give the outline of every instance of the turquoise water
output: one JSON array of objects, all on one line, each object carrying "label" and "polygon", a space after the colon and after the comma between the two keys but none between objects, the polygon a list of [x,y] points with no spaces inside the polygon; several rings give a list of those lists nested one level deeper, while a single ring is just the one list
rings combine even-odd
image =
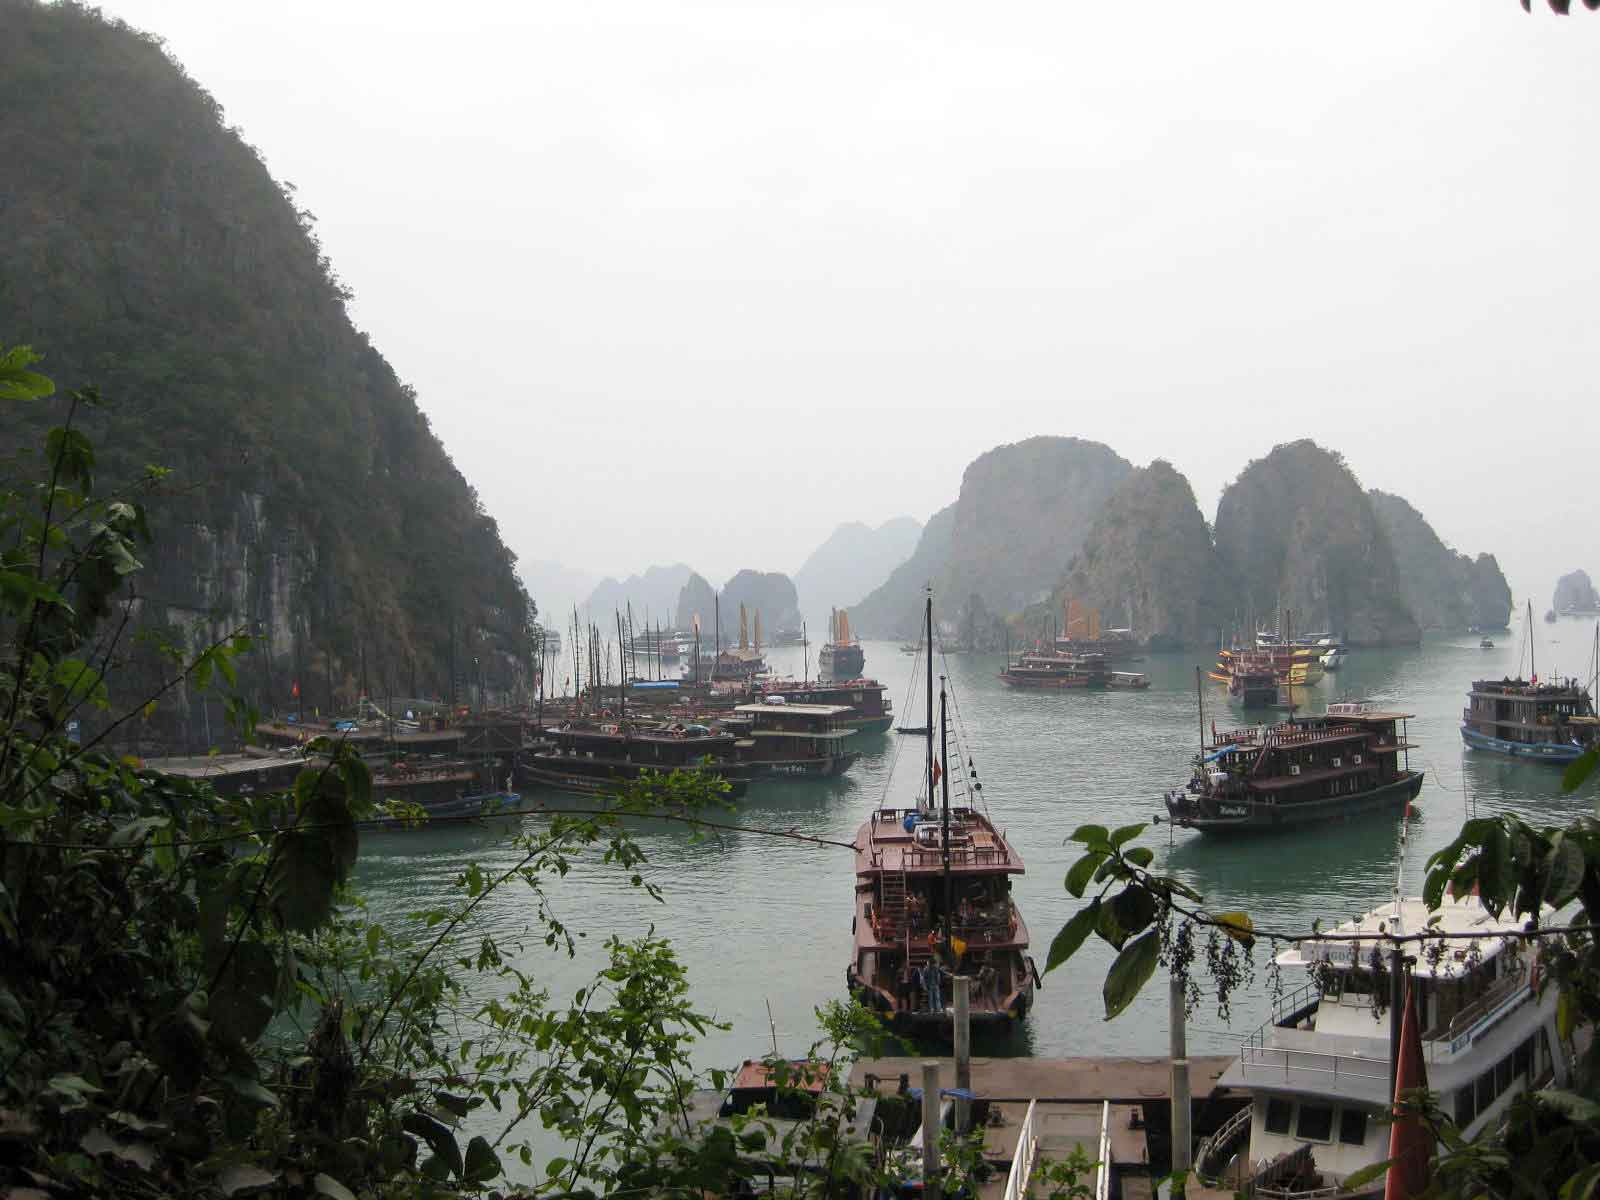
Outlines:
[{"label": "turquoise water", "polygon": [[[781,1051],[800,1053],[814,1037],[813,1007],[842,994],[850,941],[853,860],[850,852],[736,832],[696,844],[680,828],[650,827],[640,833],[667,903],[652,903],[615,871],[585,866],[551,887],[552,903],[565,922],[590,934],[576,963],[537,945],[519,963],[562,997],[587,980],[605,935],[657,929],[671,938],[689,973],[698,1005],[732,1024],[699,1046],[699,1066],[727,1065],[771,1047],[769,1003]],[[1041,965],[1051,937],[1078,907],[1061,883],[1076,854],[1063,840],[1079,823],[1123,824],[1153,818],[1165,790],[1184,782],[1199,735],[1194,668],[1204,657],[1191,653],[1150,657],[1141,667],[1153,680],[1149,692],[1051,693],[1010,691],[996,679],[1002,656],[952,655],[946,664],[991,815],[1023,856],[1029,870],[1015,888]],[[1411,764],[1427,771],[1404,857],[1404,887],[1419,892],[1428,855],[1453,838],[1466,815],[1516,810],[1535,819],[1561,820],[1586,809],[1591,801],[1561,794],[1557,769],[1464,752],[1457,729],[1470,680],[1516,672],[1519,632],[1515,628],[1488,652],[1467,636],[1428,642],[1414,650],[1353,652],[1345,668],[1295,697],[1309,712],[1339,698],[1367,698],[1410,713]],[[1339,920],[1385,900],[1399,866],[1398,819],[1375,817],[1342,827],[1230,843],[1154,825],[1142,840],[1157,851],[1156,865],[1185,878],[1217,909],[1245,909],[1261,928],[1306,929],[1315,918]],[[1047,976],[1035,1009],[1014,1037],[989,1052],[1051,1055],[1164,1053],[1166,1038],[1166,989],[1152,986],[1116,1022],[1104,1022],[1100,991],[1112,952],[1093,938],[1067,968]],[[734,821],[849,842],[869,809],[882,802],[909,804],[920,778],[923,742],[890,734],[862,739],[863,758],[846,778],[824,782],[778,781],[754,784]],[[364,839],[357,878],[378,917],[391,919],[450,899],[450,881],[469,857],[493,867],[516,860],[509,839],[516,821],[498,827],[373,834]],[[1265,985],[1235,997],[1231,1026],[1204,1005],[1189,1031],[1194,1053],[1231,1053],[1265,1016]],[[1538,628],[1540,675],[1586,674],[1593,626],[1567,622]],[[866,672],[889,684],[900,722],[920,725],[923,710],[902,711],[913,660],[891,643],[866,644]],[[529,926],[531,900],[509,889],[486,906],[481,926],[510,938]],[[1204,688],[1206,724],[1244,723],[1209,681]],[[774,668],[799,674],[801,651],[773,651]]]}]

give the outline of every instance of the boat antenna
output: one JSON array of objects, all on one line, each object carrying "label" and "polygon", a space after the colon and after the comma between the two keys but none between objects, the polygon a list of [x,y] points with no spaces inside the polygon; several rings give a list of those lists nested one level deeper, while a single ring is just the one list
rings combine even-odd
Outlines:
[{"label": "boat antenna", "polygon": [[926,801],[927,808],[931,809],[934,802],[933,792],[934,784],[934,765],[933,680],[933,653],[932,590],[931,582],[926,589],[925,614],[925,633],[927,645],[926,680],[926,777],[928,791]]},{"label": "boat antenna", "polygon": [[942,833],[942,865],[944,888],[944,945],[951,948],[951,937],[953,929],[953,882],[950,869],[950,821],[948,755],[945,678],[942,674],[940,680],[940,743],[942,799],[941,809]]},{"label": "boat antenna", "polygon": [[770,1003],[770,998],[764,997],[769,1021],[769,1028],[772,1040],[774,1057],[779,1056],[779,1051],[774,1019]]},{"label": "boat antenna", "polygon": [[1202,668],[1198,663],[1195,668],[1198,720],[1199,718],[1199,737],[1200,753],[1203,760],[1206,751],[1205,723],[1203,697]]}]

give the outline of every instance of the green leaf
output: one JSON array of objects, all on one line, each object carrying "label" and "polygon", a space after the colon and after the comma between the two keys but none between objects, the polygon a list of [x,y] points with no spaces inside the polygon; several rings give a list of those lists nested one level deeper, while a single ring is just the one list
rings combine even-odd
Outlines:
[{"label": "green leaf", "polygon": [[1213,918],[1228,936],[1248,948],[1254,945],[1253,922],[1247,913],[1240,911],[1232,911],[1216,914]]},{"label": "green leaf", "polygon": [[1046,974],[1068,960],[1079,948],[1096,925],[1097,913],[1100,902],[1098,898],[1075,914],[1057,933],[1050,946],[1045,969]]},{"label": "green leaf", "polygon": [[1146,889],[1137,885],[1130,885],[1111,899],[1110,905],[1114,911],[1117,925],[1124,938],[1144,930],[1154,918],[1157,910],[1156,900]]},{"label": "green leaf", "polygon": [[241,1075],[225,1075],[224,1081],[234,1093],[243,1099],[263,1107],[277,1109],[281,1104],[280,1098],[257,1081]]},{"label": "green leaf", "polygon": [[235,1163],[223,1169],[218,1176],[216,1182],[218,1189],[227,1197],[245,1196],[266,1190],[276,1184],[279,1177],[277,1173],[252,1164],[244,1163]]},{"label": "green leaf", "polygon": [[228,965],[209,998],[208,1014],[221,1036],[247,1043],[253,1042],[265,1029],[274,1014],[270,1000],[276,990],[278,964],[272,950],[260,941],[248,938],[238,944]]},{"label": "green leaf", "polygon": [[482,1185],[502,1174],[502,1168],[497,1156],[487,1140],[481,1135],[472,1138],[469,1142],[465,1156],[464,1171],[464,1182],[470,1185]]},{"label": "green leaf", "polygon": [[1159,930],[1150,930],[1123,948],[1109,970],[1103,988],[1103,995],[1107,1020],[1113,1019],[1126,1009],[1154,971],[1160,957],[1160,941]]},{"label": "green leaf", "polygon": [[49,378],[26,368],[42,360],[30,347],[23,345],[0,351],[0,400],[26,400],[44,398],[54,393],[55,385]]},{"label": "green leaf", "polygon": [[1385,1159],[1379,1162],[1367,1165],[1347,1176],[1340,1184],[1340,1190],[1344,1192],[1354,1192],[1375,1181],[1383,1175],[1395,1159]]},{"label": "green leaf", "polygon": [[1123,856],[1126,861],[1140,868],[1148,867],[1154,858],[1154,851],[1148,847],[1138,846],[1125,851]]},{"label": "green leaf", "polygon": [[1068,840],[1083,843],[1090,846],[1102,846],[1109,847],[1109,834],[1104,826],[1092,824],[1086,824],[1078,827],[1070,836]]},{"label": "green leaf", "polygon": [[402,1119],[402,1128],[420,1138],[428,1144],[434,1156],[450,1175],[458,1178],[462,1176],[464,1167],[461,1151],[452,1131],[440,1122],[420,1111],[413,1111]]},{"label": "green leaf", "polygon": [[1578,1093],[1563,1089],[1547,1088],[1533,1093],[1540,1102],[1576,1122],[1590,1124],[1600,1120],[1600,1104]]},{"label": "green leaf", "polygon": [[1501,825],[1497,823],[1486,833],[1478,859],[1478,880],[1481,898],[1485,907],[1496,917],[1511,900],[1514,883],[1510,839]]},{"label": "green leaf", "polygon": [[1572,792],[1582,786],[1594,772],[1596,767],[1600,762],[1600,745],[1592,745],[1564,769],[1561,785],[1563,792]]},{"label": "green leaf", "polygon": [[339,1181],[324,1173],[317,1173],[313,1179],[313,1185],[317,1194],[330,1197],[330,1200],[356,1200],[355,1194]]},{"label": "green leaf", "polygon": [[1118,848],[1143,832],[1147,826],[1143,823],[1125,825],[1119,828],[1110,835],[1110,841],[1113,848]]},{"label": "green leaf", "polygon": [[1600,1164],[1590,1164],[1569,1178],[1562,1186],[1559,1193],[1560,1200],[1592,1200],[1600,1183]]},{"label": "green leaf", "polygon": [[1578,845],[1558,832],[1545,861],[1547,876],[1543,891],[1543,899],[1553,907],[1559,908],[1566,904],[1577,892],[1582,882],[1586,866],[1584,854]]},{"label": "green leaf", "polygon": [[1068,872],[1065,881],[1065,887],[1074,897],[1081,898],[1092,876],[1107,856],[1103,851],[1091,851],[1079,859]]}]

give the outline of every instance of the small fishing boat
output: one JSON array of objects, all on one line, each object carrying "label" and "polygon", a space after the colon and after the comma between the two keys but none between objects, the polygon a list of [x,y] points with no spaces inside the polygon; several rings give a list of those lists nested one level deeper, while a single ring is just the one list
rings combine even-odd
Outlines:
[{"label": "small fishing boat", "polygon": [[1480,639],[1479,648],[1487,650],[1495,648],[1495,642],[1490,638],[1486,636]]}]

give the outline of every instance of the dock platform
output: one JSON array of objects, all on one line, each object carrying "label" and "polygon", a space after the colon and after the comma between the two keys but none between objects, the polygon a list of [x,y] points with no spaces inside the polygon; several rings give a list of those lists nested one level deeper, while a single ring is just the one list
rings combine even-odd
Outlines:
[{"label": "dock platform", "polygon": [[[1170,1100],[1170,1063],[1168,1057],[1103,1057],[1037,1058],[972,1057],[971,1062],[972,1091],[992,1101],[1083,1103],[1137,1104]],[[922,1063],[939,1061],[941,1087],[955,1086],[954,1058],[932,1056],[861,1059],[855,1064],[850,1083],[863,1088],[871,1075],[878,1090],[896,1091],[901,1074],[908,1075],[910,1086],[920,1087]],[[1236,1055],[1202,1055],[1189,1057],[1190,1088],[1194,1100],[1201,1100],[1218,1091],[1218,1081]]]}]

